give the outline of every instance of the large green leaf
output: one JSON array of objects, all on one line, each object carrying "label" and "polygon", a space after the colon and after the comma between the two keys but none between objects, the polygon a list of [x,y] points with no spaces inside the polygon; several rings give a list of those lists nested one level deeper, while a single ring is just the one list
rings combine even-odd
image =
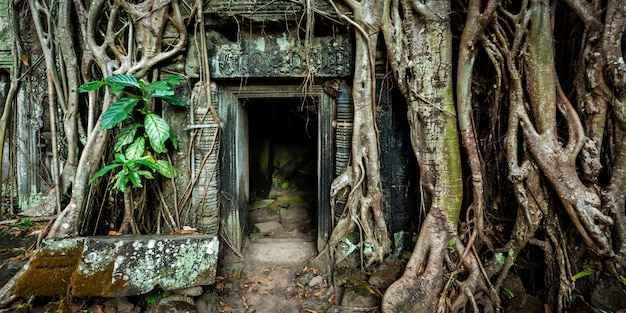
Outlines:
[{"label": "large green leaf", "polygon": [[88,82],[80,86],[77,90],[78,93],[82,93],[92,91],[97,89],[101,87],[106,83],[102,81],[91,81],[93,82]]},{"label": "large green leaf", "polygon": [[114,156],[115,162],[119,164],[123,164],[127,163],[127,160],[124,155],[120,153],[116,153]]},{"label": "large green leaf", "polygon": [[180,84],[181,78],[181,76],[177,75],[173,75],[169,77],[168,76],[167,82],[171,85],[176,85]]},{"label": "large green leaf", "polygon": [[122,98],[110,106],[109,109],[102,114],[101,121],[101,129],[110,129],[114,127],[119,123],[127,118],[137,104],[139,100],[138,98]]},{"label": "large green leaf", "polygon": [[158,166],[153,162],[149,160],[149,157],[143,157],[143,158],[135,160],[134,159],[134,163],[138,164],[143,165],[153,170],[158,170]]},{"label": "large green leaf", "polygon": [[138,174],[146,178],[147,179],[154,179],[154,177],[151,171],[142,170],[138,170],[137,173]]},{"label": "large green leaf", "polygon": [[176,133],[170,130],[170,140],[174,149],[178,149],[178,143]]},{"label": "large green leaf", "polygon": [[187,103],[177,98],[176,96],[172,95],[162,95],[164,96],[158,95],[153,95],[154,98],[157,98],[162,99],[167,101],[171,104],[178,106],[187,106]]},{"label": "large green leaf", "polygon": [[145,140],[143,136],[141,136],[137,138],[136,137],[135,141],[126,148],[125,155],[128,160],[133,160],[138,159],[142,157],[145,151]]},{"label": "large green leaf", "polygon": [[142,89],[137,79],[130,75],[124,74],[115,74],[117,75],[110,76],[105,79],[105,83],[110,86],[113,87],[121,86],[122,87],[133,87],[138,89]]},{"label": "large green leaf", "polygon": [[165,81],[157,81],[152,83],[145,87],[145,91],[153,97],[164,96],[173,96],[174,92],[169,84]]},{"label": "large green leaf", "polygon": [[150,142],[151,146],[156,153],[168,152],[164,144],[169,137],[170,133],[170,128],[166,121],[156,114],[151,113],[146,115],[144,122],[144,126]]},{"label": "large green leaf", "polygon": [[141,182],[141,178],[137,171],[135,170],[130,170],[129,173],[129,177],[130,181],[134,187],[139,188],[143,187],[142,186]]},{"label": "large green leaf", "polygon": [[128,171],[126,167],[123,167],[121,171],[117,174],[117,179],[115,184],[113,188],[121,191],[124,192],[126,188],[126,186],[128,179],[127,174],[128,176]]},{"label": "large green leaf", "polygon": [[120,130],[117,136],[117,140],[114,146],[114,150],[117,152],[120,152],[122,148],[126,145],[130,144],[135,138],[136,133],[138,128],[142,127],[142,125],[137,123],[132,124],[123,126]]},{"label": "large green leaf", "polygon": [[121,164],[113,163],[115,164],[110,164],[105,166],[98,171],[93,176],[89,181],[89,184],[93,183],[96,179],[104,175],[115,168],[121,166]]},{"label": "large green leaf", "polygon": [[158,172],[162,175],[167,178],[173,178],[177,176],[177,174],[175,170],[168,161],[164,160],[157,160],[156,162],[157,168],[157,172]]}]

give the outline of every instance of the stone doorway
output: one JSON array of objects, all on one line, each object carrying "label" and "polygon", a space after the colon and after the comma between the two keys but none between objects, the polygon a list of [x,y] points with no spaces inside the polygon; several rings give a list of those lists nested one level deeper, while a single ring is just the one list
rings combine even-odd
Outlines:
[{"label": "stone doorway", "polygon": [[316,98],[285,99],[247,99],[243,104],[248,115],[249,149],[249,188],[250,200],[249,207],[250,237],[292,238],[297,237],[316,237],[316,213],[318,194],[317,186],[318,146],[318,108]]},{"label": "stone doorway", "polygon": [[[332,125],[335,109],[335,100],[324,93],[323,87],[312,86],[305,95],[299,86],[273,85],[269,86],[221,86],[217,88],[217,105],[223,132],[221,154],[222,229],[225,236],[235,250],[241,251],[244,239],[248,233],[255,233],[250,224],[274,220],[281,224],[280,236],[299,235],[303,232],[315,237],[320,251],[324,246],[331,231],[331,218],[329,192],[334,173],[334,130]],[[274,156],[280,161],[280,154],[299,154],[304,155],[301,161],[295,160],[295,170],[283,165],[282,169],[274,170]],[[269,215],[258,219],[259,215],[250,215],[265,207]],[[304,222],[286,227],[289,219]],[[256,202],[263,199],[269,202]]]}]

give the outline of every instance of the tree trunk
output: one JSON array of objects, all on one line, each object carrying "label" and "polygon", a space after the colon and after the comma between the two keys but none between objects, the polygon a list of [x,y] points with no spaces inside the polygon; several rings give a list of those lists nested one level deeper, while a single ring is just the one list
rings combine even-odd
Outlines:
[{"label": "tree trunk", "polygon": [[[456,246],[457,227],[462,197],[462,186],[459,139],[457,132],[457,118],[453,93],[451,37],[449,14],[450,10],[450,1],[427,1],[425,7],[411,15],[405,13],[412,8],[408,1],[392,1],[387,4],[385,18],[389,18],[384,29],[389,53],[396,60],[391,62],[393,72],[409,104],[408,114],[412,144],[420,169],[420,187],[424,192],[427,214],[412,255],[401,278],[388,288],[383,299],[383,312],[434,312],[443,287],[444,262],[450,241]],[[402,49],[398,49],[393,43],[402,43]],[[399,13],[404,8],[404,21]]]}]

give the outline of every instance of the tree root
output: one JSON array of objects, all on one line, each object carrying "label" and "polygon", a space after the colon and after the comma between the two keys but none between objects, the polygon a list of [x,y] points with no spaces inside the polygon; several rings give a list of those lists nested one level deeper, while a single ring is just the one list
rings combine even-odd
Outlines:
[{"label": "tree root", "polygon": [[444,214],[440,210],[433,208],[425,219],[412,255],[402,276],[387,289],[382,300],[382,309],[383,313],[410,312],[432,312],[436,310],[438,298],[443,287],[444,265],[444,256],[447,252],[447,242],[454,236],[454,232],[450,227]]}]

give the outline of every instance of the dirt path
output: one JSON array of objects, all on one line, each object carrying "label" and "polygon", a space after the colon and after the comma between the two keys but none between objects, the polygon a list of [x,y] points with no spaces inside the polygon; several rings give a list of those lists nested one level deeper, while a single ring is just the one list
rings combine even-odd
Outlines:
[{"label": "dirt path", "polygon": [[[252,312],[261,313],[326,312],[328,307],[323,300],[324,296],[328,297],[329,283],[313,269],[305,269],[307,262],[317,255],[316,240],[314,226],[311,222],[310,208],[306,207],[307,201],[303,201],[307,195],[296,191],[283,191],[276,194],[274,200],[265,201],[257,207],[252,206],[250,213],[250,225],[253,232],[246,241],[242,253],[243,259],[228,249],[222,251],[214,292],[209,299],[218,300],[217,312],[232,313]],[[311,271],[299,279],[295,279],[306,271]]]},{"label": "dirt path", "polygon": [[314,241],[306,241],[301,238],[261,238],[248,241],[243,251],[244,261],[232,253],[227,253],[222,260],[218,273],[219,277],[215,289],[219,305],[217,310],[222,309],[224,313],[240,313],[244,312],[269,313],[290,313],[302,311],[305,302],[306,284],[305,288],[299,287],[294,280],[302,271],[307,261],[316,254]]}]

